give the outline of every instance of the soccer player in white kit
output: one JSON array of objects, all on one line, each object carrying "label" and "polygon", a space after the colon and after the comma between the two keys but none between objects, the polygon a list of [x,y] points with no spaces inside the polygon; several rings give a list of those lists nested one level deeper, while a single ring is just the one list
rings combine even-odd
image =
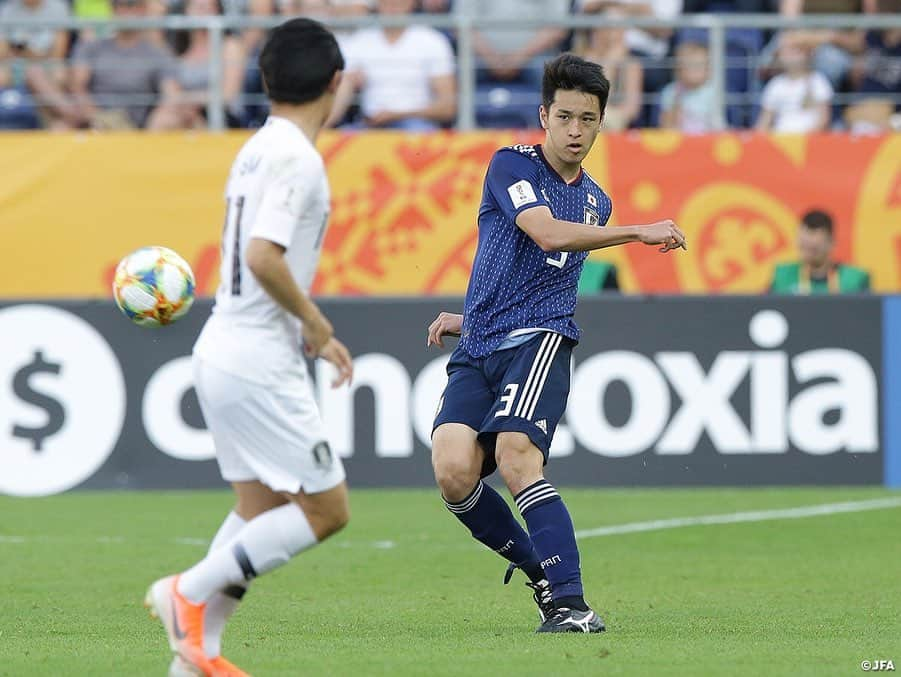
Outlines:
[{"label": "soccer player in white kit", "polygon": [[345,63],[333,35],[318,22],[295,18],[275,28],[261,53],[260,66],[272,107],[267,123],[243,146],[232,167],[226,190],[226,218],[223,232],[221,278],[213,311],[194,347],[195,387],[207,425],[211,431],[222,476],[235,490],[237,502],[217,533],[206,557],[188,570],[153,583],[145,602],[164,625],[174,657],[169,675],[246,675],[220,655],[220,634],[251,580],[268,572],[340,530],[349,520],[347,489],[342,461],[331,452],[314,397],[302,352],[328,360],[338,369],[334,387],[351,380],[352,362],[346,347],[333,336],[333,328],[308,295],[321,251],[329,210],[329,188],[322,158],[313,144],[330,111]]}]

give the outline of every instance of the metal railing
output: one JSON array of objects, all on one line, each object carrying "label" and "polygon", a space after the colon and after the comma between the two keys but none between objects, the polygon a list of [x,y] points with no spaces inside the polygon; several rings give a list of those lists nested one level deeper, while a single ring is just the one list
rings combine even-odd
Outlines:
[{"label": "metal railing", "polygon": [[[458,114],[456,124],[460,130],[475,128],[476,77],[477,63],[474,41],[474,30],[542,29],[550,25],[571,30],[604,28],[697,29],[707,31],[710,73],[715,110],[723,112],[727,103],[725,76],[727,64],[726,33],[729,28],[746,28],[777,31],[795,29],[879,30],[901,28],[901,15],[878,14],[868,15],[805,15],[793,18],[772,14],[708,14],[686,15],[670,20],[647,18],[610,19],[599,15],[573,15],[550,22],[512,17],[508,19],[491,19],[466,13],[466,3],[458,3],[462,9],[448,14],[418,14],[395,16],[376,15],[348,18],[318,17],[332,29],[349,30],[367,27],[395,27],[420,25],[453,31],[455,35],[458,91]],[[56,20],[0,21],[0,35],[10,28],[35,29],[47,28],[74,31],[90,29],[106,32],[119,29],[159,29],[170,31],[208,30],[210,41],[208,119],[210,130],[222,130],[225,126],[225,102],[223,98],[223,45],[227,30],[270,29],[291,17],[281,15],[266,17],[232,16],[197,17],[174,15],[157,18],[125,19],[60,19]]]}]

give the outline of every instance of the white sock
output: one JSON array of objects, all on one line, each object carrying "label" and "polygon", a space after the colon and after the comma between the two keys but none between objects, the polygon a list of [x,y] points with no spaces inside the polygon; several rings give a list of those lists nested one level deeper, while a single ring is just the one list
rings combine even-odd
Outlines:
[{"label": "white sock", "polygon": [[270,510],[249,521],[226,545],[209,553],[203,560],[181,575],[178,586],[179,593],[192,603],[205,603],[217,592],[234,585],[244,585],[251,580],[286,563],[291,557],[317,544],[317,539],[303,511],[295,503],[291,502]]},{"label": "white sock", "polygon": [[[221,654],[221,639],[226,623],[237,607],[243,594],[246,590],[247,583],[240,586],[234,586],[225,592],[217,592],[208,600],[205,612],[204,623],[204,648],[208,657],[213,658]],[[230,512],[218,530],[210,546],[209,553],[224,546],[248,523],[234,512]]]}]

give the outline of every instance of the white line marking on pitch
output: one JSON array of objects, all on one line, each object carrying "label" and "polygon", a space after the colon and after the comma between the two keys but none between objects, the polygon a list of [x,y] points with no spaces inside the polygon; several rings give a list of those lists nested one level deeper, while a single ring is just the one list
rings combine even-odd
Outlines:
[{"label": "white line marking on pitch", "polygon": [[393,549],[397,544],[391,540],[383,540],[365,543],[350,541],[340,541],[334,546],[348,549],[346,548],[367,547],[383,550]]},{"label": "white line marking on pitch", "polygon": [[901,497],[898,497],[815,505],[784,509],[764,510],[647,521],[622,524],[577,531],[576,537],[582,539],[623,534],[662,530],[705,525],[715,525],[809,518],[818,516],[867,511],[901,507]]},{"label": "white line marking on pitch", "polygon": [[175,543],[182,545],[197,546],[208,547],[210,544],[210,540],[208,539],[185,537],[179,537],[175,539]]},{"label": "white line marking on pitch", "polygon": [[[815,505],[784,509],[763,510],[635,522],[576,531],[577,538],[581,539],[707,525],[717,525],[807,518],[828,515],[860,512],[901,507],[901,496],[884,498]],[[54,539],[43,536],[26,537],[17,535],[0,535],[0,544],[21,544],[33,542],[68,542],[65,538]],[[376,549],[392,549],[402,544],[389,540],[364,543],[344,541],[337,544],[344,548],[368,547]],[[173,542],[180,545],[208,547],[209,539],[185,537],[176,537]],[[108,544],[120,544],[128,542],[126,538],[115,536],[99,536],[92,542]]]}]

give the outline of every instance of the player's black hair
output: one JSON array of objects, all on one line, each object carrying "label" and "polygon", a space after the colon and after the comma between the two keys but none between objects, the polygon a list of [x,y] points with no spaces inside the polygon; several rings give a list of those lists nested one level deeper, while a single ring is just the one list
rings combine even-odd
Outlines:
[{"label": "player's black hair", "polygon": [[542,100],[545,110],[549,110],[558,89],[567,90],[576,90],[598,97],[601,115],[603,115],[609,95],[610,83],[599,64],[594,63],[569,53],[564,53],[545,64],[542,83]]},{"label": "player's black hair", "polygon": [[344,69],[345,63],[334,35],[319,22],[306,18],[294,18],[276,27],[271,33],[260,54],[259,65],[265,87],[270,100],[283,103],[302,104],[316,100],[325,92],[335,73]]},{"label": "player's black hair", "polygon": [[834,227],[832,217],[826,211],[815,209],[817,210],[811,210],[804,214],[801,220],[804,226],[812,230],[820,230],[825,231],[831,238],[833,235]]}]

